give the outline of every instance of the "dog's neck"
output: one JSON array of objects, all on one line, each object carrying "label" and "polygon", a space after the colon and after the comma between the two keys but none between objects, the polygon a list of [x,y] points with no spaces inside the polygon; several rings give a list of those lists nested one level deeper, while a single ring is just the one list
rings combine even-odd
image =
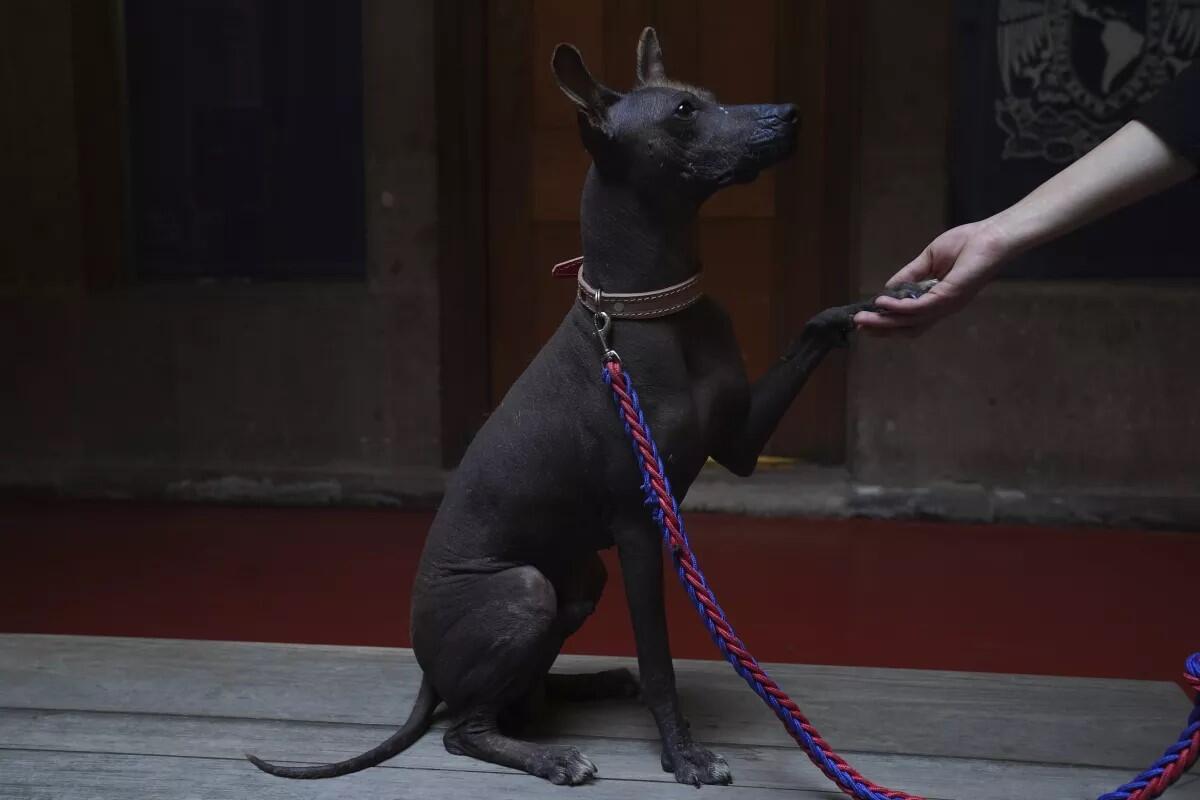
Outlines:
[{"label": "dog's neck", "polygon": [[581,230],[584,260],[584,273],[589,284],[605,292],[622,293],[648,292],[682,282],[700,271],[697,250],[697,207],[666,208],[627,185],[603,177],[594,166],[589,169],[583,190],[581,208]]}]

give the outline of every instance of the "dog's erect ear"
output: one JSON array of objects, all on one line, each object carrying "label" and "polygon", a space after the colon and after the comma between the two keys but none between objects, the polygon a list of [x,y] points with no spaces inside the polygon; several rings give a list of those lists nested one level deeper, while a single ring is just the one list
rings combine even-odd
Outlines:
[{"label": "dog's erect ear", "polygon": [[552,70],[561,89],[594,126],[601,127],[606,120],[609,108],[620,99],[621,95],[598,82],[588,71],[579,52],[574,46],[567,44],[560,44],[555,47],[552,62]]},{"label": "dog's erect ear", "polygon": [[646,27],[640,37],[637,52],[636,72],[637,84],[642,84],[665,79],[665,71],[661,49],[656,32],[653,27]]}]

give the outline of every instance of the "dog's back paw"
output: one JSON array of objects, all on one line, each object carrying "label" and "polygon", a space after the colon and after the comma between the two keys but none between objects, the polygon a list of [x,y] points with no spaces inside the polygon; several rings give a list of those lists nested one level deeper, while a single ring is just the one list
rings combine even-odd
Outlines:
[{"label": "dog's back paw", "polygon": [[571,746],[545,747],[536,755],[529,771],[532,774],[545,779],[556,785],[579,785],[587,782],[594,778],[598,771],[596,765],[576,748]]}]

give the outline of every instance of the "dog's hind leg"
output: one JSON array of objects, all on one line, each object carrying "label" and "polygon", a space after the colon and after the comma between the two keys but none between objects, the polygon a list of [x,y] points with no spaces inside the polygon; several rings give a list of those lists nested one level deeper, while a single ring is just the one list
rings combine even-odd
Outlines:
[{"label": "dog's hind leg", "polygon": [[548,699],[569,702],[591,702],[614,699],[636,698],[640,696],[640,686],[638,680],[628,669],[620,668],[588,674],[572,674],[552,673],[546,676],[546,695]]},{"label": "dog's hind leg", "polygon": [[[607,582],[607,570],[599,555],[593,552],[579,562],[571,574],[559,581],[559,611],[558,624],[564,640],[578,631],[596,608]],[[545,698],[552,701],[585,702],[638,697],[640,693],[639,681],[626,669],[613,669],[591,674],[574,674],[552,673],[546,675],[544,682]]]},{"label": "dog's hind leg", "polygon": [[470,756],[488,762],[521,770],[559,785],[577,785],[585,783],[596,775],[597,769],[593,762],[573,746],[538,745],[504,735],[499,729],[495,712],[484,709],[480,709],[457,720],[445,736],[446,749],[453,754]]},{"label": "dog's hind leg", "polygon": [[549,669],[563,641],[556,590],[548,579],[533,566],[520,566],[483,578],[472,589],[474,607],[443,635],[432,669],[434,685],[452,713],[452,723],[444,738],[447,751],[524,771],[558,784],[581,784],[596,775],[596,766],[574,747],[537,745],[502,734],[497,717],[528,696]]}]

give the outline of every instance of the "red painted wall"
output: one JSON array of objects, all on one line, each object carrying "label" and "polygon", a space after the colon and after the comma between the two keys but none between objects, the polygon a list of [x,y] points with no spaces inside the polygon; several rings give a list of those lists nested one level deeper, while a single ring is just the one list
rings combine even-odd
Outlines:
[{"label": "red painted wall", "polygon": [[[1187,654],[1200,648],[1200,627],[1196,621],[1200,534],[870,521],[823,521],[694,514],[687,518],[695,549],[729,617],[760,660],[1156,679],[1176,679]],[[384,510],[231,508],[196,506],[77,503],[0,506],[0,631],[407,646],[408,594],[430,514]],[[600,610],[568,645],[569,652],[629,655],[634,651],[618,569],[609,552],[610,584]],[[679,658],[715,658],[716,653],[672,575],[667,586],[673,653]]]}]

